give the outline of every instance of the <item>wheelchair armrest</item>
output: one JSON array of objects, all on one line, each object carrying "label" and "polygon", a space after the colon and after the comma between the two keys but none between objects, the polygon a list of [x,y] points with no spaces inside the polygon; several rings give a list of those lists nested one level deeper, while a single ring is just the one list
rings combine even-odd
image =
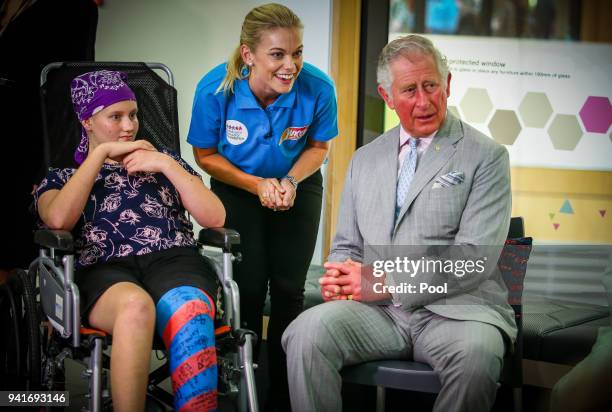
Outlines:
[{"label": "wheelchair armrest", "polygon": [[57,230],[50,230],[45,229],[41,230],[37,230],[34,235],[34,239],[35,243],[41,246],[54,249],[63,251],[72,252],[73,250],[73,237],[69,231]]},{"label": "wheelchair armrest", "polygon": [[199,233],[198,240],[202,245],[217,247],[222,249],[226,252],[231,252],[232,245],[240,245],[240,236],[238,232],[232,229],[222,228],[204,228]]}]

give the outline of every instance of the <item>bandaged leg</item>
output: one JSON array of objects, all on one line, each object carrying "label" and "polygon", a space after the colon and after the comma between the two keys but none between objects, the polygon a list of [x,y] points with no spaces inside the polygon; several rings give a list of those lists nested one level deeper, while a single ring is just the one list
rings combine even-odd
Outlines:
[{"label": "bandaged leg", "polygon": [[217,367],[214,334],[214,304],[212,299],[201,290],[190,286],[182,286],[172,289],[163,295],[156,306],[157,312],[156,329],[162,338],[169,353],[172,386],[175,395],[174,402],[175,411],[179,412],[192,411],[212,411],[217,409]]}]

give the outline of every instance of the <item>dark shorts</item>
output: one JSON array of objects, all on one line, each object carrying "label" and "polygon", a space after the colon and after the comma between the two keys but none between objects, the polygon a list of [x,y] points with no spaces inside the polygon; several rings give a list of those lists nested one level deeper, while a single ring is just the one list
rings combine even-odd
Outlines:
[{"label": "dark shorts", "polygon": [[180,286],[191,286],[201,289],[216,301],[218,288],[217,277],[212,265],[205,257],[201,256],[197,248],[185,247],[178,247],[143,255],[123,257],[85,267],[77,270],[75,274],[75,282],[79,288],[81,313],[84,323],[88,323],[89,313],[97,300],[108,288],[119,282],[129,282],[137,284],[151,295],[155,304],[167,291]]}]

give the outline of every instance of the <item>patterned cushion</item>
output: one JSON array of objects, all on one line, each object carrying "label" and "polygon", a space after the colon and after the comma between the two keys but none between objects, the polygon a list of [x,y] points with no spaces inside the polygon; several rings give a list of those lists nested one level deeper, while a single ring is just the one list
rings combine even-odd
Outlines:
[{"label": "patterned cushion", "polygon": [[532,248],[532,237],[523,237],[521,238],[507,239],[499,259],[498,264],[502,277],[509,291],[508,300],[509,304],[515,306],[521,305],[523,286],[528,259]]}]

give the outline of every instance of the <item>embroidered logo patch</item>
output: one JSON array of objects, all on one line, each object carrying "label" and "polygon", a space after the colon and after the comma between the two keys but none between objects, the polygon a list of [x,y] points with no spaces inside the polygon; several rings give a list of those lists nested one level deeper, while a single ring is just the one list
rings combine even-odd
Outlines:
[{"label": "embroidered logo patch", "polygon": [[294,140],[298,140],[303,137],[306,133],[308,129],[309,125],[301,127],[289,127],[283,132],[279,141],[280,146],[284,141],[289,140],[289,141]]},{"label": "embroidered logo patch", "polygon": [[236,120],[226,120],[226,137],[228,142],[233,145],[239,145],[243,143],[247,140],[248,136],[248,130],[244,124]]}]

